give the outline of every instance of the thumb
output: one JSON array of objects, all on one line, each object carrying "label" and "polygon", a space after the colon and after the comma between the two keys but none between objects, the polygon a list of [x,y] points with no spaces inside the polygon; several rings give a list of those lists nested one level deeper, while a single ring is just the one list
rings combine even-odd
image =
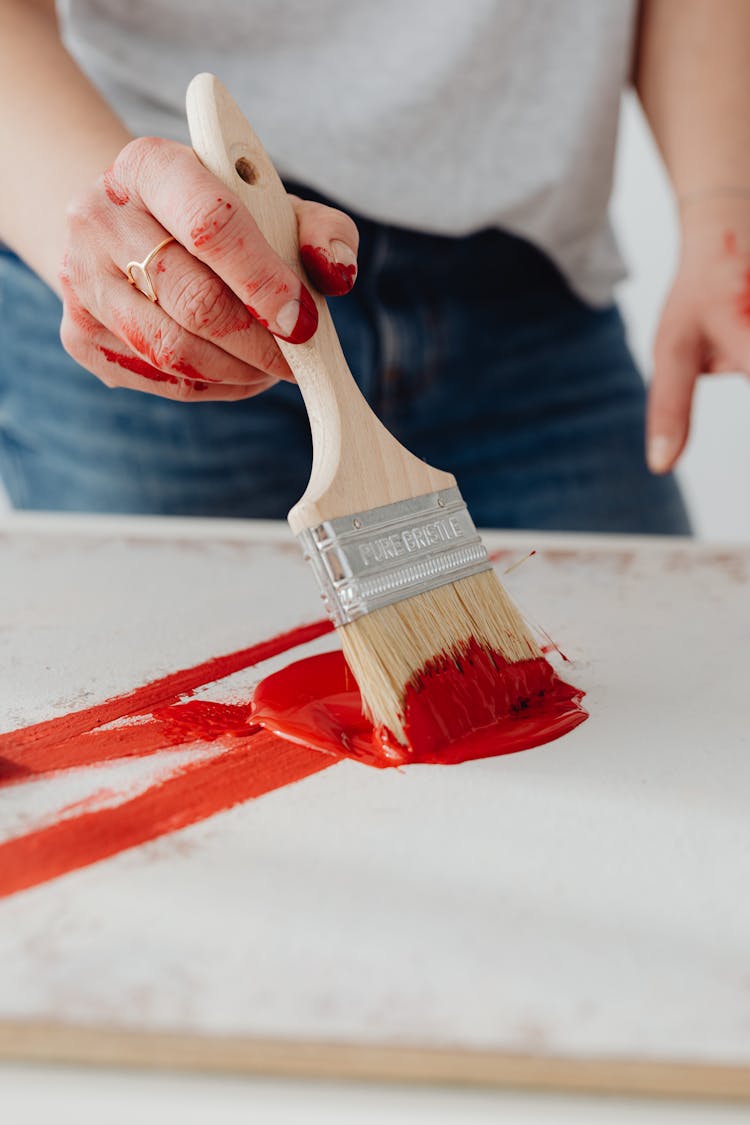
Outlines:
[{"label": "thumb", "polygon": [[678,331],[662,325],[658,333],[654,354],[654,371],[648,395],[646,452],[648,466],[652,473],[664,474],[671,470],[684,448],[689,432],[691,405],[695,383],[701,371],[702,351],[702,336],[697,326],[687,330],[683,327]]}]

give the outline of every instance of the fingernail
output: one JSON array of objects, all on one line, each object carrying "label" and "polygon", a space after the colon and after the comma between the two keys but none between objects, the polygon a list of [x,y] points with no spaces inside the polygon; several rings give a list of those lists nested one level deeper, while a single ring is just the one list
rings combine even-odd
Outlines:
[{"label": "fingernail", "polygon": [[666,473],[670,468],[679,443],[674,439],[665,435],[657,435],[649,440],[647,451],[647,463],[651,472],[660,475]]},{"label": "fingernail", "polygon": [[330,244],[332,255],[336,263],[348,270],[352,269],[356,270],[356,266],[357,258],[355,253],[349,245],[340,240],[333,240]]},{"label": "fingernail", "polygon": [[339,296],[350,292],[356,278],[357,266],[357,256],[349,245],[340,240],[333,240],[328,248],[306,245],[301,247],[300,254],[305,268],[315,285],[325,294],[331,296]]},{"label": "fingernail", "polygon": [[286,302],[280,309],[276,316],[276,329],[274,333],[288,342],[295,343],[301,343],[307,341],[315,332],[318,322],[318,315],[317,308],[313,299],[305,285],[301,286],[299,299]]}]

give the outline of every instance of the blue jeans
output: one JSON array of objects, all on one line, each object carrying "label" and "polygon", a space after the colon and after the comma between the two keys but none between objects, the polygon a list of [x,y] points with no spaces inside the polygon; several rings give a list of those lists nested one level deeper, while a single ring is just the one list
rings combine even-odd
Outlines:
[{"label": "blue jeans", "polygon": [[[576,297],[547,258],[526,242],[495,230],[460,239],[404,231],[358,218],[362,239],[358,281],[351,295],[332,301],[332,311],[347,359],[373,409],[406,447],[436,466],[454,473],[476,522],[483,526],[613,532],[689,533],[689,523],[674,479],[650,476],[643,455],[644,386],[628,349],[617,308],[593,309]],[[183,404],[128,390],[109,390],[65,354],[58,340],[60,305],[55,296],[12,253],[0,251],[0,473],[13,505],[19,508],[271,518],[283,517],[305,489],[312,455],[306,413],[296,386],[282,384],[243,402]]]}]

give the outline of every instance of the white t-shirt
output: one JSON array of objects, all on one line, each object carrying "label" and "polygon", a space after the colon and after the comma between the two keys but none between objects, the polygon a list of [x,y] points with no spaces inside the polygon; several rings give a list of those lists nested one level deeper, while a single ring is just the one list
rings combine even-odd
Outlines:
[{"label": "white t-shirt", "polygon": [[183,99],[191,76],[205,70],[216,72],[242,107],[282,173],[373,219],[417,230],[455,236],[498,226],[528,239],[550,254],[582,297],[597,305],[608,302],[623,271],[607,218],[621,90],[629,73],[637,0],[214,0],[200,4],[185,0],[57,0],[66,45],[133,133],[188,140]]}]

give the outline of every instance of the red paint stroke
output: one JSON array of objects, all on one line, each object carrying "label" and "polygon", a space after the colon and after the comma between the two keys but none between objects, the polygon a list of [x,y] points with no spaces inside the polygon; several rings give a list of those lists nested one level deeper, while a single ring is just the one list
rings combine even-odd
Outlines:
[{"label": "red paint stroke", "polygon": [[[332,764],[336,760],[313,749],[292,746],[250,722],[251,704],[236,705],[197,700],[178,702],[196,689],[327,634],[334,628],[328,620],[320,620],[235,652],[171,674],[93,707],[0,735],[0,785],[13,784],[74,767],[154,753],[171,747],[219,742],[227,751],[210,759],[190,763],[136,797],[110,808],[81,813],[0,844],[0,896],[10,894],[105,858],[130,847],[197,822],[246,800],[299,780]],[[126,718],[140,720],[117,728],[101,729],[109,724]]]},{"label": "red paint stroke", "polygon": [[231,704],[183,698],[198,689],[333,631],[329,620],[320,620],[249,647],[171,674],[100,704],[0,736],[0,786],[23,783],[64,770],[153,754],[173,748],[217,744],[221,749],[211,757],[186,763],[140,794],[111,807],[91,810],[91,799],[69,807],[57,822],[0,844],[0,896],[15,893],[189,825],[322,770],[346,757],[380,767],[426,762],[452,764],[474,758],[510,753],[556,738],[586,719],[579,704],[582,693],[560,681],[544,658],[510,665],[475,648],[466,652],[461,669],[454,661],[436,661],[408,688],[405,721],[411,745],[407,750],[362,717],[359,691],[339,651],[297,662],[258,685],[252,703]]},{"label": "red paint stroke", "polygon": [[275,733],[338,758],[346,756],[378,768],[423,763],[447,765],[529,749],[559,737],[584,722],[588,715],[579,705],[584,693],[561,680],[544,658],[509,664],[499,654],[491,655],[474,644],[468,648],[460,667],[455,661],[435,661],[407,688],[404,724],[410,746],[404,748],[388,731],[376,730],[363,715],[360,693],[341,652],[327,653],[294,663],[261,681],[253,695],[253,719]]},{"label": "red paint stroke", "polygon": [[118,206],[123,206],[129,202],[129,196],[125,188],[116,181],[110,169],[104,175],[104,186],[105,192],[110,202]]},{"label": "red paint stroke", "polygon": [[736,233],[731,230],[725,230],[723,237],[723,244],[725,253],[730,256],[736,256],[738,252],[738,242]]},{"label": "red paint stroke", "polygon": [[114,807],[79,814],[0,845],[0,896],[7,896],[112,856],[165,834],[173,832],[316,773],[332,764],[335,760],[312,750],[283,741],[266,732],[259,732],[212,759],[188,764],[160,785],[153,786],[141,794]]},{"label": "red paint stroke", "polygon": [[151,713],[157,708],[168,707],[203,686],[224,678],[330,633],[334,627],[328,619],[321,619],[233,653],[207,660],[198,665],[172,673],[133,690],[91,707],[0,735],[0,756],[9,757],[12,751],[24,766],[35,753],[55,750],[67,741],[124,718]]},{"label": "red paint stroke", "polygon": [[310,245],[305,245],[300,248],[300,256],[306,271],[317,288],[323,293],[330,296],[340,296],[349,292],[353,287],[356,277],[357,270],[355,264],[346,265],[336,262],[327,249]]}]

